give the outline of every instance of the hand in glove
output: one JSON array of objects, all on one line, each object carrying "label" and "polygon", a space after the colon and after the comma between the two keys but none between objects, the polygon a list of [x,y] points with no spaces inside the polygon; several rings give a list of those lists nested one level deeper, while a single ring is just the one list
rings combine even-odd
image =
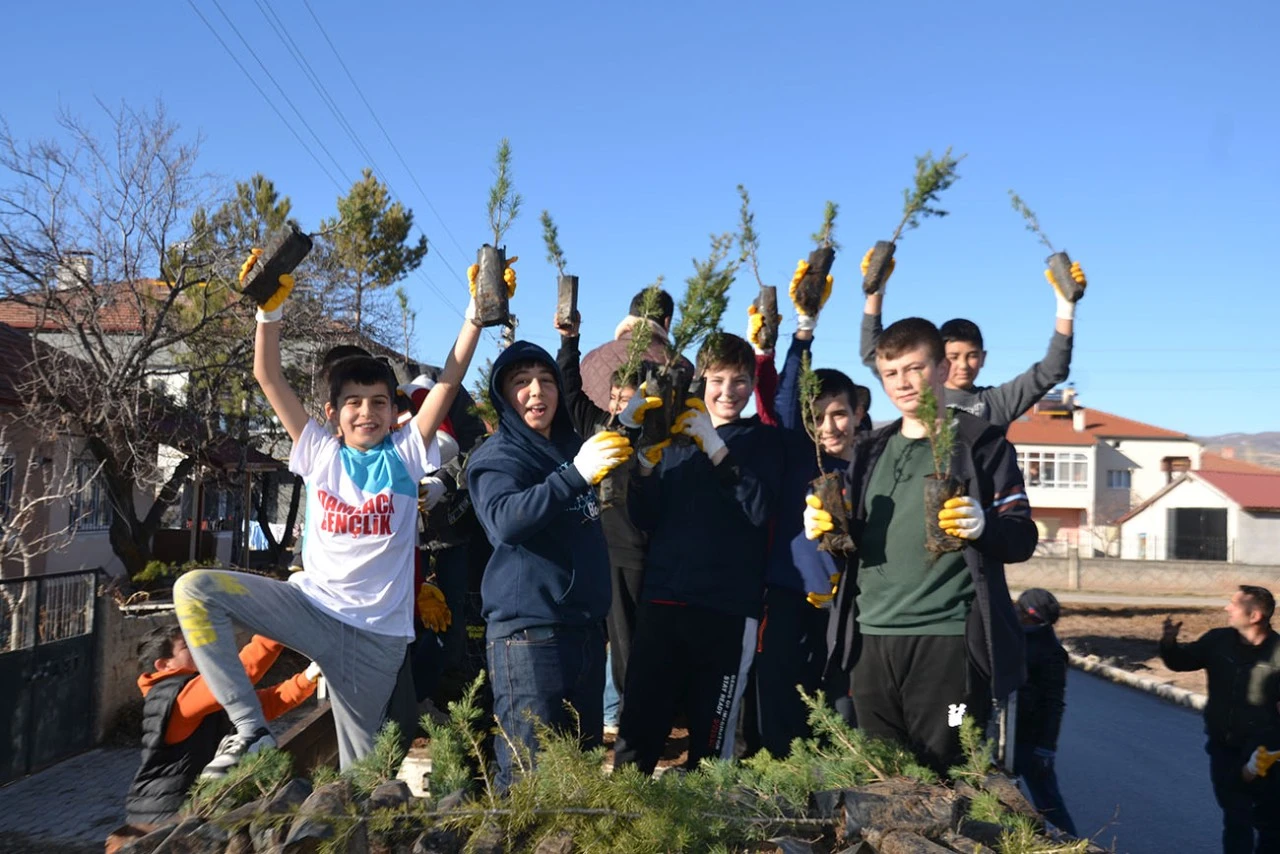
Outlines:
[{"label": "hand in glove", "polygon": [[[477,315],[477,311],[475,303],[476,285],[480,265],[472,263],[467,269],[467,276],[470,296],[470,300],[464,316],[468,320],[474,323]],[[503,273],[503,279],[507,286],[508,292],[508,299],[514,297],[517,284],[516,272],[512,266],[518,259],[517,255],[507,260]]]},{"label": "hand in glove", "polygon": [[447,487],[443,479],[435,476],[428,476],[419,483],[419,511],[425,514],[435,507],[446,494]]},{"label": "hand in glove", "polygon": [[[816,313],[812,316],[808,315],[797,301],[797,292],[800,284],[810,269],[807,260],[800,260],[793,275],[788,292],[791,300],[797,312],[797,330],[802,331],[812,331],[816,326],[817,318]],[[829,298],[834,280],[832,275],[828,273],[816,310],[819,313]]]},{"label": "hand in glove", "polygon": [[317,682],[320,676],[322,675],[320,667],[317,662],[311,661],[304,671],[304,675],[307,680],[313,683]]},{"label": "hand in glove", "polygon": [[646,414],[650,410],[661,408],[662,404],[661,398],[647,395],[644,384],[642,384],[619,415],[619,421],[623,427],[633,430],[641,428]]},{"label": "hand in glove", "polygon": [[612,431],[600,431],[585,441],[572,463],[589,485],[596,485],[612,470],[625,462],[632,456],[633,450],[627,437]]},{"label": "hand in glove", "polygon": [[[1057,299],[1057,318],[1067,320],[1074,320],[1075,302],[1068,300],[1064,294],[1062,288],[1055,278],[1051,270],[1045,269],[1045,277],[1053,288]],[[1073,280],[1081,287],[1082,291],[1087,287],[1087,280],[1079,262],[1073,261],[1070,268],[1070,274]],[[1083,298],[1083,292],[1079,298]]]},{"label": "hand in glove", "polygon": [[806,506],[803,516],[804,530],[806,538],[810,540],[817,540],[824,534],[834,530],[834,523],[831,514],[823,508],[822,500],[817,496],[810,494],[805,498]]},{"label": "hand in glove", "polygon": [[940,527],[948,535],[967,540],[976,540],[980,538],[985,528],[985,514],[979,501],[969,496],[950,498],[944,504],[938,515]]},{"label": "hand in glove", "polygon": [[[879,293],[883,294],[889,280],[896,266],[896,259],[890,258],[885,270],[884,276],[881,282]],[[867,250],[860,263],[860,270],[865,279],[870,265],[871,258],[874,252],[874,248]]]},{"label": "hand in glove", "polygon": [[425,627],[438,634],[445,632],[452,623],[452,615],[442,591],[438,586],[429,582],[424,582],[419,589],[417,597],[417,606],[419,618]]},{"label": "hand in glove", "polygon": [[696,398],[688,398],[686,402],[687,409],[678,416],[673,426],[673,433],[688,435],[708,457],[713,457],[725,448],[725,444],[716,431],[703,401]]},{"label": "hand in glove", "polygon": [[[763,346],[762,336],[766,320],[765,316],[755,304],[749,304],[748,309],[748,324],[747,339],[757,354],[762,354],[772,351]],[[781,319],[781,315],[776,315],[774,319],[775,328]]]},{"label": "hand in glove", "polygon": [[841,573],[836,573],[831,575],[829,579],[831,586],[831,590],[829,594],[824,594],[812,592],[808,593],[806,597],[807,601],[814,607],[819,609],[829,607],[836,594],[841,577]]},{"label": "hand in glove", "polygon": [[[295,281],[292,274],[283,274],[278,279],[279,288],[266,301],[261,304],[256,314],[257,322],[279,322],[282,317],[282,306],[294,287]],[[238,275],[238,280],[241,284],[262,256],[263,249],[254,247],[243,263]]]},{"label": "hand in glove", "polygon": [[1244,770],[1246,779],[1251,780],[1255,778],[1265,778],[1272,765],[1280,758],[1280,750],[1270,751],[1264,746],[1259,746],[1252,754]]},{"label": "hand in glove", "polygon": [[653,445],[639,448],[639,462],[642,469],[651,470],[660,463],[664,450],[671,445],[671,439],[667,438]]}]

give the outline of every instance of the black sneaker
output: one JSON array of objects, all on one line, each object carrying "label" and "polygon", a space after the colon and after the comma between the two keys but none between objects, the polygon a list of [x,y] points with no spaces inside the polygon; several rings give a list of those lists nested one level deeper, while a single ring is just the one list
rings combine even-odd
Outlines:
[{"label": "black sneaker", "polygon": [[199,776],[203,779],[218,779],[223,777],[246,756],[268,748],[274,748],[278,745],[268,729],[260,728],[253,735],[248,737],[233,733],[223,738],[214,757],[205,767]]}]

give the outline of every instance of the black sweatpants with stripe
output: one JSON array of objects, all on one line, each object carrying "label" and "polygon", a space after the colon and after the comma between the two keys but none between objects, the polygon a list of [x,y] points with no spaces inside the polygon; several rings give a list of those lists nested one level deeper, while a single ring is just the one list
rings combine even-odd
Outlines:
[{"label": "black sweatpants with stripe", "polygon": [[703,757],[733,758],[734,737],[747,675],[754,655],[758,620],[690,605],[646,603],[639,605],[615,753],[615,767],[633,763],[645,774],[653,773],[678,710],[684,708],[690,736],[687,767],[694,768]]}]

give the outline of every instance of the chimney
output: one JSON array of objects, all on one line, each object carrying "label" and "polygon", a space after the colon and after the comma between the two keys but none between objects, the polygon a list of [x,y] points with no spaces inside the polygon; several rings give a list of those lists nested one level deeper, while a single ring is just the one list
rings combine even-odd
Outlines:
[{"label": "chimney", "polygon": [[1077,396],[1076,391],[1072,385],[1067,385],[1062,392],[1062,402],[1065,408],[1069,410],[1074,408],[1076,397]]},{"label": "chimney", "polygon": [[1073,428],[1075,432],[1084,432],[1086,425],[1086,410],[1082,407],[1072,410],[1072,416]]},{"label": "chimney", "polygon": [[1236,455],[1234,447],[1225,447],[1221,449],[1220,454],[1224,459],[1235,459]]},{"label": "chimney", "polygon": [[69,251],[64,256],[55,273],[55,285],[58,290],[64,290],[91,285],[93,281],[93,257],[91,253],[86,251]]}]

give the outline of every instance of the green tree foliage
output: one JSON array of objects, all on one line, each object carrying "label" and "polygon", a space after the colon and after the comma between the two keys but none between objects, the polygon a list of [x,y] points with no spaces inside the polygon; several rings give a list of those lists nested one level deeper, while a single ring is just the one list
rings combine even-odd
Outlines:
[{"label": "green tree foliage", "polygon": [[932,386],[922,381],[919,391],[919,401],[917,416],[924,425],[930,443],[934,464],[935,475],[939,480],[949,476],[955,439],[955,426],[949,411],[941,406]]},{"label": "green tree foliage", "polygon": [[540,219],[543,229],[543,237],[547,250],[547,261],[555,266],[560,276],[566,275],[566,260],[558,239],[558,228],[547,210],[543,210]]},{"label": "green tree foliage", "polygon": [[470,408],[470,412],[486,424],[496,429],[498,424],[498,414],[491,398],[490,387],[493,368],[493,362],[490,358],[478,373],[478,377],[472,389],[473,406]]},{"label": "green tree foliage", "polygon": [[801,406],[802,421],[810,437],[814,444],[818,470],[822,471],[822,446],[819,434],[820,415],[817,404],[822,392],[822,382],[811,366],[810,355],[807,351],[803,354],[798,386]]},{"label": "green tree foliage", "polygon": [[[616,373],[624,385],[633,385],[638,388],[641,381],[642,365],[648,355],[648,351],[653,339],[654,331],[652,323],[641,321],[633,326],[627,348],[625,360]],[[647,320],[659,313],[659,298],[662,288],[664,277],[660,274],[655,281],[644,290],[638,316]]]},{"label": "green tree foliage", "polygon": [[750,197],[744,185],[738,184],[737,190],[741,199],[740,218],[740,225],[737,237],[740,249],[739,264],[748,263],[759,285],[763,287],[764,283],[760,276],[758,259],[759,243],[759,236],[754,227],[754,215],[750,206]]},{"label": "green tree foliage", "polygon": [[811,235],[811,238],[819,248],[829,248],[838,252],[841,248],[834,238],[834,229],[839,207],[836,202],[828,200],[825,204],[824,209],[823,221],[819,231]]},{"label": "green tree foliage", "polygon": [[1055,251],[1054,247],[1040,225],[1037,216],[1025,203],[1014,190],[1010,189],[1008,193],[1012,206],[1024,219],[1026,229],[1036,235],[1039,241],[1048,248],[1051,253]]},{"label": "green tree foliage", "polygon": [[237,807],[269,795],[289,780],[292,773],[293,756],[272,747],[247,756],[229,771],[225,777],[216,779],[199,778],[190,790],[185,808],[185,812],[207,818],[221,815]]},{"label": "green tree foliage", "polygon": [[398,201],[393,201],[389,189],[366,168],[347,194],[337,200],[338,217],[321,222],[320,242],[337,281],[352,296],[349,311],[357,336],[363,336],[367,294],[387,288],[404,278],[421,264],[428,251],[427,239],[422,235],[416,243],[409,240],[413,224],[413,212]]},{"label": "green tree foliage", "polygon": [[494,235],[493,247],[499,247],[505,234],[520,211],[523,200],[522,196],[515,192],[511,177],[511,148],[508,138],[503,138],[499,146],[495,159],[496,174],[495,181],[490,190],[487,208],[489,223]]},{"label": "green tree foliage", "polygon": [[672,343],[670,361],[674,361],[678,356],[704,339],[718,328],[728,302],[728,291],[735,278],[739,264],[738,260],[726,261],[735,241],[733,234],[711,235],[710,253],[703,259],[693,259],[694,274],[686,279],[687,288],[678,308],[679,317],[672,330]]},{"label": "green tree foliage", "polygon": [[959,163],[966,155],[954,158],[949,146],[941,157],[935,160],[930,151],[916,158],[916,169],[913,186],[903,190],[904,204],[903,217],[893,234],[890,242],[896,242],[905,231],[918,227],[921,218],[930,216],[941,217],[947,216],[948,212],[935,207],[941,193],[952,185],[959,177],[956,170]]}]

